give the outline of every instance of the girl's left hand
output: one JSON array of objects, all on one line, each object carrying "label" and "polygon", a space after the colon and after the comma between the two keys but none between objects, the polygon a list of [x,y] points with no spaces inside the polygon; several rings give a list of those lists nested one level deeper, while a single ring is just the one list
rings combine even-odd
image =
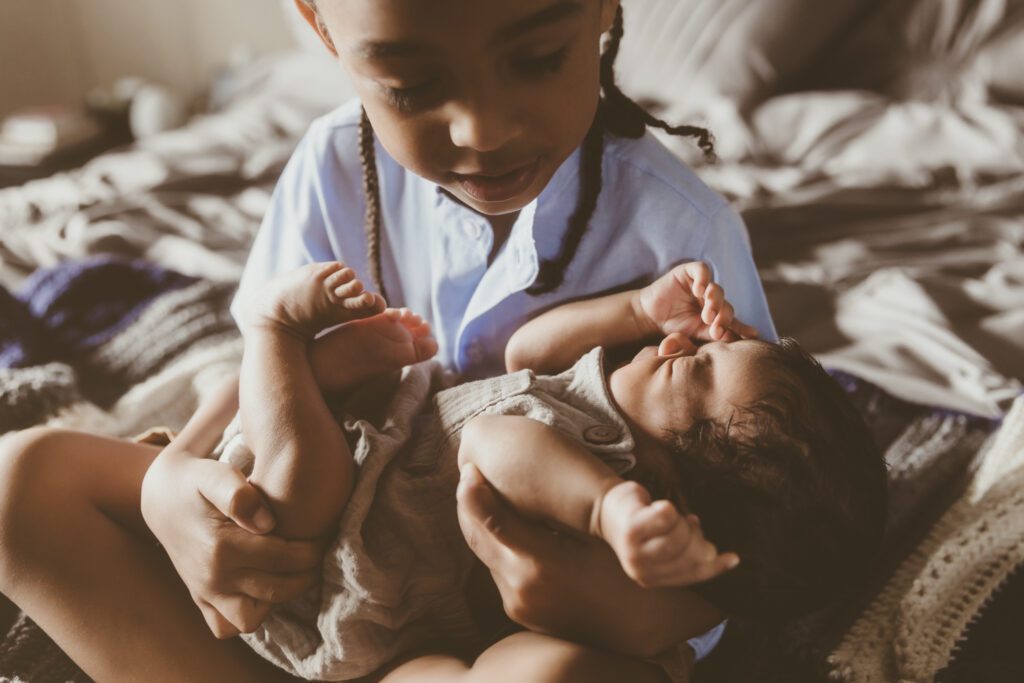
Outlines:
[{"label": "girl's left hand", "polygon": [[705,341],[729,341],[758,338],[758,332],[755,328],[735,318],[733,305],[726,299],[723,287],[713,280],[711,269],[706,263],[695,261],[677,266],[640,291],[636,299],[636,306],[642,323],[647,325],[652,334],[671,335],[677,333],[689,339]]}]

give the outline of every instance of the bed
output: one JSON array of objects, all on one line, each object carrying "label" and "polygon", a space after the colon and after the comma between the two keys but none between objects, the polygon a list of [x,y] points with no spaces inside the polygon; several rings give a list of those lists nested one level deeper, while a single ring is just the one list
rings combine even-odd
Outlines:
[{"label": "bed", "polygon": [[[697,670],[696,681],[1024,681],[1024,666],[1012,640],[1024,621],[1024,513],[1024,144],[1024,79],[1011,67],[1024,52],[1024,3],[1014,0],[625,0],[627,28],[618,80],[667,119],[706,122],[719,138],[720,162],[698,170],[743,213],[779,332],[800,339],[851,393],[887,454],[892,500],[888,539],[876,576],[842,603],[797,622],[765,625],[734,622],[721,646]],[[127,436],[154,424],[181,425],[205,392],[240,362],[241,341],[226,311],[248,248],[282,165],[307,124],[351,92],[333,63],[307,50],[256,61],[222,82],[213,108],[183,128],[99,157],[81,169],[0,192],[0,433],[46,423]],[[0,613],[0,680],[47,681],[87,680],[33,624],[8,603]],[[688,145],[668,141],[681,156],[699,165]]]}]

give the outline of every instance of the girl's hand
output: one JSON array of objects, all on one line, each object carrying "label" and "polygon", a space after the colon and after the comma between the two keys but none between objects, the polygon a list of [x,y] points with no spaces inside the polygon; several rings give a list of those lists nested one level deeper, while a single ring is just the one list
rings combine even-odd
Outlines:
[{"label": "girl's hand", "polygon": [[695,261],[677,266],[651,284],[640,290],[635,303],[640,324],[652,334],[671,335],[676,333],[688,339],[707,341],[730,341],[755,338],[759,335],[756,329],[735,318],[732,304],[726,300],[724,290],[721,285],[713,281],[710,267],[703,262]]},{"label": "girl's hand", "polygon": [[160,454],[150,467],[143,481],[141,509],[145,521],[164,548],[214,635],[221,639],[256,630],[274,604],[299,597],[318,580],[322,552],[314,543],[288,540],[265,534],[274,527],[274,520],[260,492],[236,469],[227,464],[170,450],[173,446]]},{"label": "girl's hand", "polygon": [[616,557],[607,544],[599,539],[556,534],[540,524],[524,519],[500,500],[475,467],[468,467],[457,492],[459,522],[469,546],[490,571],[509,618],[528,629],[636,657],[652,657],[692,637],[698,636],[719,623],[724,615],[696,595],[681,589],[642,589],[623,572]]}]

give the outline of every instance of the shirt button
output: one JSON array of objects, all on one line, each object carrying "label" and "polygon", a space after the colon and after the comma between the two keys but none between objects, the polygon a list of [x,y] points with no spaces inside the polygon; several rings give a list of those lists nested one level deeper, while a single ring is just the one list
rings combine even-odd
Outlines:
[{"label": "shirt button", "polygon": [[471,363],[478,364],[482,362],[484,358],[484,353],[482,345],[478,341],[474,340],[467,348],[467,357]]},{"label": "shirt button", "polygon": [[589,443],[601,445],[615,442],[619,437],[619,433],[617,429],[611,426],[603,425],[594,425],[585,429],[583,433],[584,439]]},{"label": "shirt button", "polygon": [[467,236],[473,239],[479,239],[483,233],[483,228],[480,224],[470,221],[465,221],[462,225],[463,230],[466,235]]}]

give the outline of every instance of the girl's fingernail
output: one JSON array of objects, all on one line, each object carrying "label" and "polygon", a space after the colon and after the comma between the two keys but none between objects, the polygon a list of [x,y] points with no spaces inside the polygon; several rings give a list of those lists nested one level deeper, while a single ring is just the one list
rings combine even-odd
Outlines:
[{"label": "girl's fingernail", "polygon": [[255,514],[253,518],[254,525],[258,531],[263,532],[270,531],[274,525],[274,519],[270,512],[265,507],[260,507]]}]

